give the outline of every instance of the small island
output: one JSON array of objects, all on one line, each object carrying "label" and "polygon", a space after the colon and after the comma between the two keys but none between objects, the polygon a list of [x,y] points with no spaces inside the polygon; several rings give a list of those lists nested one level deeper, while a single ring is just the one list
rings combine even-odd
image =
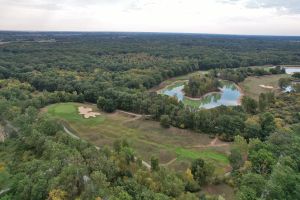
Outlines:
[{"label": "small island", "polygon": [[208,75],[202,76],[204,75],[196,75],[198,76],[194,76],[190,77],[188,83],[186,83],[183,90],[186,96],[193,98],[199,98],[204,95],[210,92],[218,92],[220,91],[219,87],[221,87],[221,82],[216,78]]}]

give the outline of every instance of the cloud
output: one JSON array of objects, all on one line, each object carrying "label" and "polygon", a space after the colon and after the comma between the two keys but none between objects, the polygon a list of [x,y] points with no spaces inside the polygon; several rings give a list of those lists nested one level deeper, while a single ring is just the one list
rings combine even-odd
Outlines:
[{"label": "cloud", "polygon": [[0,4],[2,5],[14,7],[19,7],[44,10],[59,10],[63,9],[67,7],[85,7],[95,5],[103,5],[114,4],[119,2],[122,0],[63,0],[65,1],[59,0],[0,0]]},{"label": "cloud", "polygon": [[274,8],[278,10],[279,11],[283,11],[287,13],[296,14],[300,14],[300,4],[299,0],[251,0],[247,2],[247,6],[250,8]]},{"label": "cloud", "polygon": [[[300,35],[300,17],[299,6],[297,2],[292,0],[286,0],[286,2],[278,0],[188,0],[0,0],[0,30],[63,30],[86,31],[136,31],[181,32],[223,33],[234,34],[253,34]],[[288,13],[282,15],[281,12]]]},{"label": "cloud", "polygon": [[218,0],[218,2],[226,4],[235,4],[239,3],[244,5],[245,7],[254,9],[257,8],[272,8],[282,13],[289,14],[300,14],[300,4],[299,0]]}]

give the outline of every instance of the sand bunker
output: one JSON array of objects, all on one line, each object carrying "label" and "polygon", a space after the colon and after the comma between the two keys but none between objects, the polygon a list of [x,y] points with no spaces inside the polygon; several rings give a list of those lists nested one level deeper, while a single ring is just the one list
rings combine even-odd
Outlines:
[{"label": "sand bunker", "polygon": [[79,114],[84,116],[84,118],[89,119],[87,118],[94,117],[101,115],[99,112],[92,112],[92,108],[90,108],[81,106],[79,107],[78,108]]},{"label": "sand bunker", "polygon": [[268,89],[274,89],[274,87],[272,86],[263,85],[259,85],[260,87]]}]

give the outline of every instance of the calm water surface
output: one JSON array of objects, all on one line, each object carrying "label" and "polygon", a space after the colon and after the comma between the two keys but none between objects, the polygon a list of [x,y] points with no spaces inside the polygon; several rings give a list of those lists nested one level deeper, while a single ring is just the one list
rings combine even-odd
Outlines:
[{"label": "calm water surface", "polygon": [[292,74],[296,72],[300,72],[300,67],[285,67],[286,73],[288,74]]},{"label": "calm water surface", "polygon": [[242,94],[234,83],[226,81],[222,81],[223,85],[220,92],[209,93],[205,95],[200,99],[190,99],[185,96],[183,91],[184,85],[187,81],[183,81],[181,82],[177,82],[168,86],[158,93],[162,94],[175,97],[180,101],[182,101],[185,105],[189,105],[193,107],[200,108],[208,109],[216,107],[221,105],[230,106],[235,106],[240,104],[239,100]]}]

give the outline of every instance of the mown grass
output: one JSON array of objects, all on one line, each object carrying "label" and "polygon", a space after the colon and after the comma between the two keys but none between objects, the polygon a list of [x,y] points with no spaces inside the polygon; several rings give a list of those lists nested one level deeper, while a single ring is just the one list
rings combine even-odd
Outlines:
[{"label": "mown grass", "polygon": [[64,121],[79,137],[96,145],[101,147],[106,145],[111,146],[116,139],[127,139],[136,152],[136,154],[144,160],[149,162],[152,156],[155,156],[159,158],[161,164],[167,163],[177,157],[177,161],[168,167],[177,170],[186,170],[192,160],[198,158],[202,158],[214,164],[218,167],[218,174],[224,173],[225,169],[228,165],[228,160],[225,151],[229,150],[217,149],[192,149],[193,146],[210,144],[211,140],[208,135],[201,134],[186,130],[174,128],[166,129],[162,128],[158,122],[143,120],[133,120],[132,116],[125,115],[121,113],[117,113],[109,114],[101,112],[101,116],[95,118],[85,119],[78,114],[78,106],[87,106],[93,108],[93,110],[98,112],[96,105],[86,105],[74,103],[65,103],[61,104],[56,104],[49,106],[45,109],[50,116]]},{"label": "mown grass", "polygon": [[[250,77],[246,78],[243,82],[239,83],[239,85],[242,89],[245,95],[248,96],[249,96],[255,99],[258,99],[260,94],[263,93],[270,92],[274,92],[277,96],[281,92],[278,85],[278,82],[280,78],[289,77],[289,75],[287,74],[283,74],[279,75],[273,75],[258,77]],[[260,87],[260,85],[272,86],[275,89],[268,89]]]},{"label": "mown grass", "polygon": [[190,150],[182,148],[176,148],[176,153],[180,156],[178,157],[189,158],[194,159],[201,158],[205,160],[213,159],[214,160],[218,162],[229,164],[229,163],[228,159],[226,155],[215,152],[209,150],[199,151]]},{"label": "mown grass", "polygon": [[50,105],[47,109],[48,114],[52,117],[58,118],[59,119],[66,120],[70,122],[78,123],[87,126],[94,126],[104,121],[106,117],[102,116],[98,116],[94,118],[90,118],[86,119],[81,115],[79,115],[78,111],[78,107],[76,104],[72,103],[61,103],[59,104]]}]

